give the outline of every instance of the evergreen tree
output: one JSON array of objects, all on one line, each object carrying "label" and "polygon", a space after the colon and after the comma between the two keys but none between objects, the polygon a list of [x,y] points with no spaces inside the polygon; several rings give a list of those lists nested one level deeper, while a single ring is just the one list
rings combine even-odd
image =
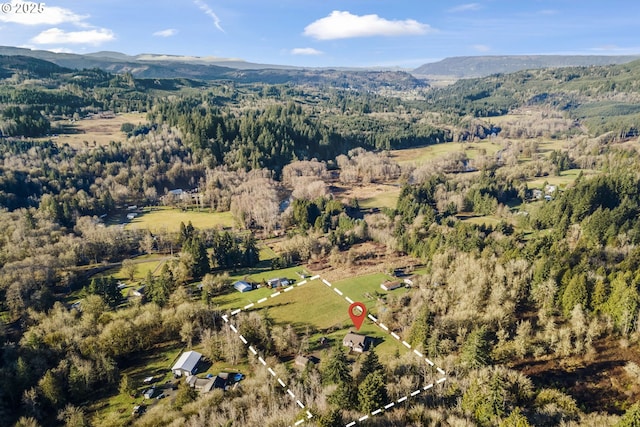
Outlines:
[{"label": "evergreen tree", "polygon": [[136,389],[136,388],[133,381],[129,375],[125,374],[123,374],[120,381],[118,391],[119,389],[119,393],[129,396],[134,397]]},{"label": "evergreen tree", "polygon": [[259,250],[257,246],[257,242],[253,234],[249,233],[244,237],[242,244],[242,248],[243,254],[242,256],[243,260],[242,265],[248,267],[252,267],[259,263]]},{"label": "evergreen tree", "polygon": [[531,425],[526,417],[522,413],[521,409],[518,407],[513,410],[509,415],[509,416],[505,418],[500,422],[499,427],[531,427]]},{"label": "evergreen tree", "polygon": [[369,374],[376,372],[381,372],[384,376],[384,369],[383,365],[379,362],[379,358],[373,349],[373,347],[367,354],[362,364],[359,375],[361,380],[364,380]]},{"label": "evergreen tree", "polygon": [[190,247],[190,252],[193,260],[192,273],[193,277],[202,277],[206,274],[210,272],[210,268],[207,251],[205,245],[199,237],[192,237]]},{"label": "evergreen tree", "polygon": [[319,417],[319,427],[344,427],[344,422],[341,413],[340,409],[334,409],[323,415]]},{"label": "evergreen tree", "polygon": [[430,325],[433,321],[433,316],[429,309],[428,304],[424,303],[421,308],[411,327],[409,334],[409,339],[413,346],[420,346],[424,349],[428,348],[428,344],[430,328]]},{"label": "evergreen tree", "polygon": [[120,289],[118,289],[117,281],[114,277],[111,276],[107,277],[93,278],[87,291],[91,294],[99,295],[110,307],[115,308],[121,303],[123,298]]},{"label": "evergreen tree", "polygon": [[564,291],[562,298],[562,306],[564,315],[568,316],[576,305],[579,304],[583,307],[587,307],[588,299],[588,293],[586,279],[585,275],[581,274],[577,274],[572,277]]},{"label": "evergreen tree", "polygon": [[326,382],[329,383],[339,384],[345,382],[351,382],[353,381],[347,359],[344,353],[340,347],[335,347],[326,365],[323,370],[323,377]]},{"label": "evergreen tree", "polygon": [[336,406],[342,409],[358,409],[358,390],[354,382],[340,382],[334,392],[328,396],[327,401],[331,404]]},{"label": "evergreen tree", "polygon": [[183,243],[194,237],[195,233],[195,229],[192,224],[190,220],[186,226],[183,221],[180,224],[180,229],[179,233],[180,239],[180,243]]},{"label": "evergreen tree", "polygon": [[174,287],[174,282],[173,275],[167,264],[163,264],[160,275],[156,278],[154,278],[149,270],[146,280],[147,290],[146,295],[148,296],[149,300],[157,304],[162,307],[166,304]]},{"label": "evergreen tree", "polygon": [[365,413],[369,413],[384,406],[387,402],[388,398],[383,375],[380,371],[375,371],[368,375],[360,385],[358,391],[358,398],[361,410]]},{"label": "evergreen tree", "polygon": [[484,325],[481,327],[476,329],[469,334],[461,350],[461,362],[470,368],[476,368],[485,366],[491,363],[491,344],[489,340],[488,333]]}]

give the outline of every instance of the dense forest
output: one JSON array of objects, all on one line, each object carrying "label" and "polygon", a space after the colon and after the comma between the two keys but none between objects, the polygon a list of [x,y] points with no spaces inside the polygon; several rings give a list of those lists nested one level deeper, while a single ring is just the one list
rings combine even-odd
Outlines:
[{"label": "dense forest", "polygon": [[[304,415],[270,377],[284,378],[311,413],[310,425],[341,426],[375,412],[362,426],[456,426],[638,426],[640,392],[640,188],[638,136],[640,64],[536,70],[460,81],[450,86],[407,95],[374,83],[366,91],[344,86],[343,82],[322,85],[181,79],[141,79],[96,69],[70,70],[42,60],[6,56],[0,62],[0,424],[20,426],[165,426],[290,425]],[[322,348],[314,337],[341,331],[343,327],[289,324],[277,318],[279,309],[244,311],[234,318],[247,348],[227,323],[233,280],[252,270],[291,273],[290,267],[303,268],[331,279],[406,270],[413,284],[405,292],[370,295],[370,304],[380,322],[447,372],[447,381],[391,410],[376,411],[436,378],[438,372],[409,353],[378,346],[361,357],[345,353],[339,344]],[[197,348],[209,362],[232,366],[246,374],[239,387],[200,395],[180,381],[174,396],[149,404],[146,414],[130,412],[144,388],[137,370],[168,350]],[[175,229],[135,227],[121,219],[141,212],[233,217],[233,225],[199,226],[178,219]],[[125,113],[138,115],[140,123],[123,122],[110,142],[61,143],[91,119],[117,120]],[[385,185],[394,189],[393,203],[383,203],[354,192]],[[295,357],[316,352],[322,361],[300,369],[291,368]],[[251,355],[249,348],[263,349],[273,373]],[[140,266],[149,257],[160,260],[158,266],[142,272]]]}]

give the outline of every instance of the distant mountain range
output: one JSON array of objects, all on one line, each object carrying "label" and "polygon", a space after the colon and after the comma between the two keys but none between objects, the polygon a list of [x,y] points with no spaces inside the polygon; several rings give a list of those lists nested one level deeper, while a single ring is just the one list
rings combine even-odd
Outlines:
[{"label": "distant mountain range", "polygon": [[[85,69],[98,68],[114,74],[129,72],[137,78],[147,79],[166,78],[181,78],[199,80],[227,80],[240,83],[297,84],[369,90],[384,88],[393,90],[402,91],[428,87],[427,81],[417,78],[405,71],[382,70],[317,68],[302,68],[262,64],[255,64],[236,59],[191,57],[147,54],[131,56],[116,52],[100,52],[82,55],[0,46],[0,58],[29,58],[54,64],[67,69]],[[46,69],[43,63],[29,64],[24,66]]]},{"label": "distant mountain range", "polygon": [[350,68],[346,67],[324,68],[307,68],[282,65],[252,63],[236,58],[202,57],[155,54],[143,54],[132,56],[117,52],[104,51],[87,54],[56,53],[49,51],[0,46],[0,55],[11,56],[26,56],[51,62],[60,66],[72,69],[97,68],[114,73],[129,72],[139,78],[186,78],[206,80],[226,79],[239,82],[290,83],[300,83],[357,88],[372,88],[365,81],[371,81],[374,86],[402,90],[428,86],[427,80],[453,80],[486,76],[499,73],[509,73],[530,69],[576,66],[589,66],[627,63],[640,58],[640,56],[584,56],[540,55],[455,57],[432,63],[425,64],[413,70],[405,70],[378,68]]},{"label": "distant mountain range", "polygon": [[511,73],[528,69],[556,68],[578,66],[596,66],[622,64],[640,59],[640,55],[633,56],[629,55],[622,56],[588,55],[519,55],[517,56],[475,56],[447,58],[437,62],[425,64],[413,70],[412,74],[422,77],[431,78],[449,78],[456,79],[482,77],[500,73]]}]

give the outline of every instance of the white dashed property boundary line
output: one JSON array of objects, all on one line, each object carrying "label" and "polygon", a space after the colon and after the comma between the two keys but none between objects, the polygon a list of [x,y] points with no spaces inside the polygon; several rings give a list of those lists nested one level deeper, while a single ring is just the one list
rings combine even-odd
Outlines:
[{"label": "white dashed property boundary line", "polygon": [[[367,317],[377,326],[390,335],[407,348],[420,358],[424,360],[430,367],[435,367],[437,372],[442,376],[440,379],[414,391],[407,395],[385,405],[360,418],[345,425],[345,427],[352,427],[366,420],[371,416],[376,416],[409,399],[417,396],[421,393],[429,390],[435,386],[444,383],[447,379],[445,371],[439,367],[435,366],[435,363],[416,349],[412,348],[411,344],[404,340],[396,333],[392,331],[374,316],[368,313]],[[296,287],[302,286],[310,282],[320,279],[323,284],[332,289],[348,303],[353,305],[354,301],[337,288],[333,286],[330,282],[319,275],[315,275],[298,283]],[[260,299],[255,303],[251,303],[247,305],[242,309],[233,310],[230,314],[234,316],[257,305],[261,304],[286,292],[293,290],[295,286],[291,286],[281,291],[276,292],[267,297]],[[305,409],[304,405],[286,385],[277,375],[273,369],[268,368],[269,373],[276,378],[281,387],[287,389],[286,391],[301,409]],[[229,317],[223,314],[222,318],[239,337],[246,346],[248,341],[240,334],[235,326],[229,322]],[[298,426],[313,417],[310,411],[306,410],[307,417],[294,422],[294,426]],[[253,346],[249,346],[249,350],[257,357],[258,353]],[[258,360],[266,367],[267,365],[265,360],[259,355]]]},{"label": "white dashed property boundary line", "polygon": [[[271,376],[275,378],[281,387],[286,390],[286,392],[297,405],[302,409],[306,408],[304,404],[296,396],[286,384],[277,374],[272,367],[269,367],[265,359],[258,352],[253,345],[248,345],[248,342],[244,336],[240,334],[236,326],[230,322],[229,316],[223,314],[222,318],[229,327],[240,339],[248,348],[255,357],[256,355],[259,361],[267,370]],[[299,420],[294,423],[294,426],[299,426],[307,420],[312,418],[313,414],[307,410],[306,413],[307,417]],[[234,310],[231,315],[236,315],[241,311]]]}]

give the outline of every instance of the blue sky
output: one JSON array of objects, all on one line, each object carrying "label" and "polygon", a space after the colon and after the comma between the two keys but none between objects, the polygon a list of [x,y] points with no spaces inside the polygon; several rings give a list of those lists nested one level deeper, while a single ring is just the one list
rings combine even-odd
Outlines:
[{"label": "blue sky", "polygon": [[143,53],[240,58],[251,62],[305,66],[398,66],[410,68],[451,56],[476,55],[539,54],[640,54],[640,37],[637,29],[640,4],[637,0],[620,1],[570,0],[481,0],[470,2],[427,0],[172,0],[61,0],[44,2],[43,13],[24,13],[23,0],[0,0],[0,44],[77,53],[86,53],[104,50],[117,51],[132,55]]}]

